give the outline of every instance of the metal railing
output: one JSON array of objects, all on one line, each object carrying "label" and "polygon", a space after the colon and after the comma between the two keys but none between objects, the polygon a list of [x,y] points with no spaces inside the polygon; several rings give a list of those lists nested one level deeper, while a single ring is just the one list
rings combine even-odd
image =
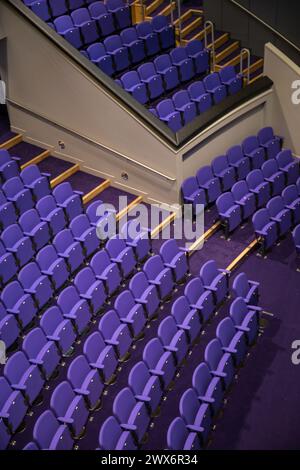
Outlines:
[{"label": "metal railing", "polygon": [[244,47],[241,51],[240,56],[240,75],[244,78],[243,66],[244,58],[245,54],[247,58],[247,68],[246,83],[248,86],[250,79],[250,74],[251,58],[251,54],[249,49],[245,48]]},{"label": "metal railing", "polygon": [[[215,33],[213,21],[207,20],[204,25],[204,30],[205,48],[211,51],[211,72],[215,71],[216,60],[215,51]],[[208,34],[211,33],[211,45],[208,44]]]}]

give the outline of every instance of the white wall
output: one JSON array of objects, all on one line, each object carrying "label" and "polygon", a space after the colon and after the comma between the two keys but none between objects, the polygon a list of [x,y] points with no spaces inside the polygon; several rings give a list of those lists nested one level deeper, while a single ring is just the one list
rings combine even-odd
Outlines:
[{"label": "white wall", "polygon": [[270,123],[274,128],[277,134],[284,136],[284,146],[291,148],[296,155],[300,156],[300,104],[297,105],[292,103],[292,83],[296,80],[300,80],[300,68],[278,49],[269,42],[265,47],[265,57],[264,72],[274,81],[274,97],[267,107],[266,121]]}]

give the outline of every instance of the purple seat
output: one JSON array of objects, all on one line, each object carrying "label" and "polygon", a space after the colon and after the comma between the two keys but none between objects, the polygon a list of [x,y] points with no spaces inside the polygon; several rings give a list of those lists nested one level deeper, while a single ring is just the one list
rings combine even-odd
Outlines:
[{"label": "purple seat", "polygon": [[62,291],[57,300],[58,305],[63,313],[63,316],[71,321],[76,331],[80,334],[86,329],[91,319],[91,314],[88,303],[85,299],[80,298],[78,293],[74,286],[69,286]]},{"label": "purple seat", "polygon": [[204,445],[207,443],[209,435],[212,429],[212,418],[210,410],[209,404],[199,402],[196,392],[193,388],[189,388],[182,394],[179,405],[180,414],[183,420],[185,421],[188,431],[197,433],[197,434],[201,441],[202,445]]},{"label": "purple seat", "polygon": [[87,52],[88,56],[92,62],[96,65],[105,73],[110,76],[112,76],[113,75],[115,71],[112,56],[108,55],[103,44],[98,42],[91,45],[87,48]]},{"label": "purple seat", "polygon": [[185,248],[178,247],[177,243],[175,239],[171,239],[164,242],[160,249],[160,255],[163,260],[165,266],[171,269],[173,274],[174,280],[177,283],[181,281],[185,278],[189,271],[188,256],[187,252]]},{"label": "purple seat", "polygon": [[99,39],[99,35],[96,21],[91,19],[88,8],[80,8],[70,13],[75,27],[79,28],[83,39],[84,45],[90,44]]},{"label": "purple seat", "polygon": [[210,94],[206,92],[202,81],[196,81],[189,85],[188,90],[191,101],[196,103],[198,113],[203,113],[212,107],[212,99]]},{"label": "purple seat", "polygon": [[148,426],[150,422],[150,417],[145,403],[140,401],[136,400],[130,388],[126,387],[120,391],[117,395],[114,400],[113,407],[113,413],[119,422],[122,429],[129,431],[134,435],[138,443],[140,443],[147,430]]},{"label": "purple seat", "polygon": [[247,304],[254,305],[258,305],[259,295],[259,290],[260,284],[254,281],[248,280],[247,275],[243,272],[238,275],[234,279],[232,288],[234,293],[236,297],[242,297]]},{"label": "purple seat", "polygon": [[191,101],[188,93],[186,90],[182,90],[175,93],[172,98],[176,111],[177,111],[181,112],[183,119],[184,125],[185,125],[192,121],[197,115],[197,108],[195,103]]},{"label": "purple seat", "polygon": [[235,203],[240,206],[242,212],[242,216],[243,220],[247,220],[256,210],[256,201],[255,194],[249,191],[248,185],[246,181],[239,181],[233,185],[231,192]]},{"label": "purple seat", "polygon": [[209,290],[205,290],[201,279],[198,277],[193,279],[186,285],[185,289],[184,294],[188,301],[191,309],[195,309],[200,313],[200,317],[203,323],[207,321],[212,315],[215,309],[215,305],[213,293]]},{"label": "purple seat", "polygon": [[104,341],[103,338],[99,332],[95,332],[87,338],[84,344],[83,351],[91,367],[98,370],[103,382],[108,383],[111,379],[118,365],[118,361],[112,345],[107,346]]},{"label": "purple seat", "polygon": [[74,240],[72,233],[70,229],[64,229],[56,235],[53,240],[53,244],[59,256],[65,259],[72,274],[75,271],[83,264],[84,258],[83,250],[80,242]]},{"label": "purple seat", "polygon": [[152,23],[148,21],[143,21],[145,22],[138,23],[136,26],[136,30],[139,38],[143,40],[146,48],[147,55],[150,56],[156,55],[160,50],[159,38],[158,33],[154,32],[152,25]]},{"label": "purple seat", "polygon": [[194,451],[197,450],[201,450],[200,441],[197,432],[190,432],[187,427],[183,419],[178,417],[173,420],[169,426],[167,433],[167,441],[168,449],[173,450],[190,450]]},{"label": "purple seat", "polygon": [[8,201],[13,202],[15,205],[19,213],[22,214],[26,211],[34,207],[34,203],[32,193],[29,189],[25,187],[22,181],[19,177],[12,177],[3,184],[2,189]]},{"label": "purple seat", "polygon": [[174,358],[177,365],[180,365],[186,356],[189,348],[187,337],[185,333],[182,329],[178,329],[175,321],[173,317],[170,315],[163,320],[161,322],[158,328],[158,337],[163,345],[164,351],[171,352]]},{"label": "purple seat", "polygon": [[271,220],[269,211],[266,209],[261,209],[256,212],[252,218],[252,222],[254,227],[255,233],[257,237],[260,241],[263,249],[265,251],[272,247],[276,243],[278,236],[276,222],[272,221]]},{"label": "purple seat", "polygon": [[24,289],[25,293],[32,295],[39,308],[43,307],[49,302],[53,295],[53,289],[50,281],[47,275],[43,275],[37,263],[36,262],[32,262],[27,264],[19,271],[18,279]]},{"label": "purple seat", "polygon": [[82,199],[82,193],[79,191],[73,191],[70,182],[63,182],[54,188],[53,195],[57,203],[57,206],[64,209],[69,220],[72,221],[75,217],[83,212]]},{"label": "purple seat", "polygon": [[227,192],[220,195],[216,202],[216,206],[220,217],[225,229],[226,237],[233,231],[241,224],[242,220],[242,211],[240,205],[236,204],[232,192]]},{"label": "purple seat", "polygon": [[6,284],[9,280],[10,280],[16,275],[18,271],[18,267],[16,263],[16,259],[12,253],[7,251],[1,241],[0,242],[0,285]]},{"label": "purple seat", "polygon": [[278,136],[274,135],[274,132],[272,127],[263,127],[258,133],[258,139],[261,146],[264,147],[267,153],[268,158],[275,158],[277,155],[281,150],[282,143],[282,139]]},{"label": "purple seat", "polygon": [[[28,407],[24,400],[24,397],[20,391],[13,389],[5,377],[1,376],[0,379],[0,415],[2,420],[4,420],[7,426],[11,433],[15,433],[23,421],[25,417]],[[0,436],[0,448],[2,449],[1,445],[2,441]]]},{"label": "purple seat", "polygon": [[191,308],[187,299],[185,296],[181,296],[175,301],[172,307],[171,313],[176,323],[177,327],[185,332],[190,343],[193,343],[200,333],[202,326],[202,320],[198,314],[197,310],[195,308]]},{"label": "purple seat", "polygon": [[208,204],[209,203],[215,202],[221,193],[221,187],[219,179],[216,177],[214,177],[212,170],[210,166],[204,166],[198,170],[196,175],[199,187],[205,190]]},{"label": "purple seat", "polygon": [[142,104],[146,104],[149,100],[145,83],[142,83],[138,74],[136,71],[130,71],[122,75],[121,80],[123,88],[135,98],[138,102]]},{"label": "purple seat", "polygon": [[57,417],[59,423],[67,425],[74,437],[78,437],[84,429],[89,415],[88,410],[85,404],[83,396],[75,394],[69,382],[64,381],[56,387],[52,394],[50,404],[51,408]]},{"label": "purple seat", "polygon": [[104,44],[106,51],[112,58],[114,63],[114,67],[117,72],[127,69],[130,65],[129,52],[127,47],[123,46],[120,36],[116,35],[112,35],[104,40]]},{"label": "purple seat", "polygon": [[63,356],[67,355],[71,350],[76,338],[76,335],[74,330],[70,319],[64,318],[61,311],[56,305],[46,310],[42,317],[40,321],[40,325],[46,335],[48,340],[53,341],[56,343]]},{"label": "purple seat", "polygon": [[129,386],[134,394],[136,400],[144,403],[151,413],[155,412],[158,406],[161,401],[163,394],[163,390],[160,383],[159,376],[151,375],[147,367],[142,360],[133,366],[129,374],[128,381]]},{"label": "purple seat", "polygon": [[0,179],[4,182],[10,179],[10,178],[17,177],[19,176],[19,172],[18,159],[15,157],[11,157],[10,153],[5,149],[0,149]]},{"label": "purple seat", "polygon": [[7,199],[1,190],[0,191],[0,226],[2,230],[3,230],[9,226],[17,222],[17,217],[16,210],[14,205],[12,201],[7,201]]},{"label": "purple seat", "polygon": [[242,146],[245,156],[249,158],[251,162],[251,168],[253,169],[257,169],[261,168],[265,160],[265,150],[261,147],[260,147],[258,139],[256,136],[249,136],[243,141]]},{"label": "purple seat", "polygon": [[284,189],[282,193],[282,197],[284,201],[285,207],[291,211],[293,220],[293,225],[299,224],[300,220],[300,196],[298,195],[297,186],[295,185],[291,185]]},{"label": "purple seat", "polygon": [[31,323],[37,313],[37,308],[34,301],[32,296],[24,291],[21,285],[18,281],[13,281],[6,286],[3,290],[1,294],[1,299],[8,313],[14,315],[20,325],[21,329],[23,329]]},{"label": "purple seat", "polygon": [[20,178],[21,178],[23,182],[25,187],[31,190],[36,200],[40,200],[41,198],[50,194],[50,189],[49,182],[50,174],[46,173],[41,173],[37,165],[30,165],[22,170],[20,174]]},{"label": "purple seat", "polygon": [[56,418],[51,410],[47,410],[39,416],[35,424],[33,431],[33,436],[38,445],[40,449],[51,450],[72,450],[73,446],[73,440],[67,425],[61,424]]},{"label": "purple seat", "polygon": [[274,221],[277,225],[278,233],[280,237],[286,234],[290,231],[292,224],[292,215],[291,210],[285,207],[283,198],[280,196],[276,196],[269,201],[267,205],[268,210],[272,221]]},{"label": "purple seat", "polygon": [[57,255],[57,253],[53,245],[49,245],[40,250],[36,257],[36,260],[41,270],[42,274],[50,277],[53,286],[56,291],[60,289],[69,279],[69,272],[65,260]]},{"label": "purple seat", "polygon": [[67,223],[63,208],[57,206],[54,197],[51,195],[48,196],[46,196],[37,202],[36,207],[42,221],[44,221],[48,223],[51,230],[53,236],[54,236],[66,227]]},{"label": "purple seat", "polygon": [[96,369],[92,369],[84,355],[80,355],[73,360],[70,365],[68,369],[67,377],[73,389],[76,394],[82,396],[86,403],[88,407],[92,410],[97,407],[100,401],[104,386]]},{"label": "purple seat", "polygon": [[173,26],[171,25],[167,16],[162,15],[158,15],[153,17],[151,24],[154,31],[155,32],[159,35],[160,44],[162,49],[170,49],[170,48],[175,46],[175,34]]},{"label": "purple seat", "polygon": [[24,446],[22,450],[29,451],[34,451],[39,450],[39,449],[38,445],[34,442],[30,442],[25,446]]},{"label": "purple seat", "polygon": [[106,0],[106,4],[107,10],[113,14],[116,21],[116,25],[119,30],[123,29],[127,27],[131,26],[131,13],[129,5],[126,5],[123,0]]},{"label": "purple seat", "polygon": [[209,50],[208,50],[203,47],[203,43],[199,40],[195,39],[188,42],[186,48],[188,56],[193,59],[196,72],[196,74],[201,74],[205,72],[209,71],[209,63],[210,57]]},{"label": "purple seat", "polygon": [[210,372],[208,365],[204,361],[198,365],[193,374],[192,381],[193,387],[197,394],[198,398],[201,402],[209,405],[213,416],[217,415],[221,408],[224,395],[223,389],[222,382],[220,377],[213,377]]},{"label": "purple seat", "polygon": [[299,177],[296,182],[296,184],[299,197],[300,195],[300,177]]},{"label": "purple seat", "polygon": [[69,10],[72,11],[76,9],[84,6],[86,2],[87,4],[89,0],[68,0]]},{"label": "purple seat", "polygon": [[229,165],[228,158],[224,155],[222,155],[217,157],[213,160],[211,165],[214,175],[220,179],[223,192],[230,190],[235,182],[236,182],[235,171],[233,167]]},{"label": "purple seat", "polygon": [[212,73],[208,75],[203,79],[203,83],[206,91],[212,95],[214,102],[214,104],[218,104],[222,101],[227,97],[227,93],[225,85],[222,84],[218,73]]},{"label": "purple seat", "polygon": [[133,219],[123,225],[121,231],[123,236],[126,241],[127,246],[132,247],[135,253],[136,258],[138,262],[144,261],[149,255],[151,251],[151,246],[150,229],[142,227],[138,219]]},{"label": "purple seat", "polygon": [[233,95],[237,93],[242,89],[243,85],[242,75],[236,74],[235,67],[233,66],[226,66],[219,71],[219,75],[221,80],[221,83],[226,86],[228,95]]},{"label": "purple seat", "polygon": [[140,77],[141,81],[146,84],[148,91],[150,100],[153,100],[161,96],[164,92],[163,83],[161,75],[157,74],[156,70],[152,62],[148,62],[143,64],[138,67],[137,71]]},{"label": "purple seat", "polygon": [[146,275],[148,279],[150,284],[157,286],[159,294],[160,299],[162,300],[171,295],[174,285],[171,268],[165,267],[162,259],[159,255],[155,255],[148,260],[145,264],[143,270]]},{"label": "purple seat", "polygon": [[0,418],[0,450],[5,450],[7,447],[10,441],[11,437],[11,435],[9,431],[2,418]]},{"label": "purple seat", "polygon": [[246,178],[247,175],[250,171],[250,162],[249,158],[245,156],[240,145],[238,145],[231,147],[227,152],[227,157],[229,165],[235,168],[236,174],[238,180],[242,180]]},{"label": "purple seat", "polygon": [[129,290],[125,290],[118,296],[115,302],[114,307],[119,316],[121,321],[129,326],[131,333],[134,338],[139,336],[142,332],[144,328],[146,323],[146,319],[142,305],[136,303],[132,294]]},{"label": "purple seat", "polygon": [[51,10],[52,16],[52,18],[64,15],[68,13],[68,7],[66,1],[67,0],[48,0],[49,5]]},{"label": "purple seat", "polygon": [[0,149],[0,177],[3,182],[4,182],[14,177],[19,177],[19,167],[17,161],[14,157],[11,157],[7,149]]},{"label": "purple seat", "polygon": [[19,220],[19,224],[21,227],[25,236],[30,237],[36,252],[43,247],[49,242],[51,237],[49,227],[47,222],[41,220],[38,213],[35,209],[31,209],[22,214]]},{"label": "purple seat", "polygon": [[160,302],[156,286],[150,284],[144,272],[139,272],[132,278],[130,282],[129,287],[134,297],[135,302],[142,305],[145,311],[147,318],[151,319],[156,313],[158,309]]},{"label": "purple seat", "polygon": [[127,28],[122,30],[120,34],[121,39],[123,43],[123,45],[127,47],[129,51],[131,63],[136,64],[143,61],[146,57],[145,49],[143,40],[139,39],[135,27],[130,27],[132,28]]},{"label": "purple seat", "polygon": [[283,171],[279,170],[278,164],[275,159],[270,159],[263,164],[261,169],[265,180],[270,183],[272,192],[272,196],[280,195],[285,187],[285,175]]},{"label": "purple seat", "polygon": [[299,176],[299,164],[298,159],[294,159],[291,150],[287,149],[286,149],[279,152],[276,157],[277,162],[280,170],[284,172],[286,177],[286,183],[287,185],[296,183],[297,180]]},{"label": "purple seat", "polygon": [[31,8],[32,11],[41,19],[45,21],[47,21],[51,19],[51,18],[47,2],[46,0],[24,0],[24,3]]},{"label": "purple seat", "polygon": [[221,343],[219,339],[212,339],[208,344],[205,349],[205,361],[207,364],[213,377],[221,378],[223,385],[224,389],[228,389],[232,382],[234,377],[235,370],[233,360],[231,354],[227,352],[223,352]]},{"label": "purple seat", "polygon": [[23,352],[20,351],[13,354],[8,360],[4,368],[4,375],[10,383],[13,390],[21,391],[29,405],[32,405],[34,401],[42,391],[44,384],[44,380],[37,365],[31,365]]},{"label": "purple seat", "polygon": [[88,257],[98,249],[100,242],[97,236],[96,228],[90,225],[90,222],[86,214],[80,214],[71,222],[70,227],[75,240],[81,243],[84,249],[86,257]]},{"label": "purple seat", "polygon": [[101,32],[101,36],[104,37],[114,33],[115,29],[113,15],[107,11],[105,4],[101,1],[95,1],[88,6],[90,15],[92,19],[97,21],[99,27]]},{"label": "purple seat", "polygon": [[124,359],[129,352],[132,343],[132,338],[127,324],[121,323],[121,322],[119,317],[114,310],[110,310],[103,315],[100,320],[99,325],[99,330],[106,344],[113,347],[118,358],[122,361],[123,357]]},{"label": "purple seat", "polygon": [[114,233],[116,233],[115,226],[116,228],[116,211],[111,209],[107,208],[103,211],[103,202],[98,200],[89,205],[86,210],[86,213],[90,221],[90,225],[97,227],[97,233],[98,237],[101,241],[105,240],[110,237]]},{"label": "purple seat", "polygon": [[114,450],[123,451],[138,450],[136,445],[133,437],[130,431],[124,431],[119,423],[114,416],[109,416],[104,422],[101,427],[99,435],[99,444],[101,449],[106,450]]},{"label": "purple seat", "polygon": [[234,361],[235,367],[241,366],[246,357],[247,349],[247,345],[245,333],[241,331],[237,331],[234,324],[232,318],[228,317],[222,320],[219,324],[216,331],[216,336],[220,341],[222,345],[222,350],[226,353],[228,353],[232,355]]},{"label": "purple seat", "polygon": [[299,225],[292,231],[293,239],[297,254],[299,255],[300,253],[300,225]]},{"label": "purple seat", "polygon": [[12,314],[7,313],[1,301],[0,304],[0,340],[5,342],[6,348],[10,348],[17,340],[19,336],[20,331],[18,323],[17,318]]},{"label": "purple seat", "polygon": [[262,309],[260,307],[246,304],[245,300],[239,297],[234,300],[230,307],[230,315],[235,325],[236,330],[242,332],[246,334],[248,344],[251,345],[256,341],[258,335],[259,323],[259,313]]},{"label": "purple seat", "polygon": [[169,54],[162,54],[154,59],[154,64],[157,72],[163,77],[164,83],[164,87],[166,91],[171,90],[179,86],[180,82],[177,67],[173,65]]},{"label": "purple seat", "polygon": [[252,171],[248,174],[246,179],[250,192],[254,193],[256,197],[256,204],[258,208],[264,207],[270,199],[271,190],[271,186],[269,182],[264,180],[264,177],[262,171],[258,169]]},{"label": "purple seat", "polygon": [[117,263],[121,271],[124,278],[130,276],[136,267],[136,260],[134,254],[133,248],[126,245],[125,241],[121,237],[120,235],[115,235],[109,239],[106,245],[106,249],[110,257],[111,261]]},{"label": "purple seat", "polygon": [[51,340],[48,340],[45,334],[41,328],[35,328],[28,333],[25,338],[23,342],[22,349],[26,355],[32,365],[38,366],[45,380],[49,380],[57,368],[59,364],[61,358],[55,342]]},{"label": "purple seat", "polygon": [[95,274],[97,279],[101,280],[104,284],[106,291],[107,295],[110,296],[120,287],[121,281],[121,277],[119,269],[117,264],[112,262],[111,261],[106,251],[102,250],[96,253],[91,260],[90,265],[93,270]]},{"label": "purple seat", "polygon": [[151,375],[158,377],[164,390],[166,390],[170,384],[175,374],[175,359],[170,351],[165,351],[162,344],[158,338],[152,338],[146,345],[143,352],[143,360],[146,364],[148,368]]},{"label": "purple seat", "polygon": [[204,207],[206,206],[206,195],[204,189],[199,187],[196,177],[192,176],[184,180],[181,186],[181,191],[184,203],[185,204],[192,204],[193,208],[193,214],[197,214],[202,212]]},{"label": "purple seat", "polygon": [[175,110],[174,104],[172,100],[170,99],[165,99],[160,102],[157,106],[156,111],[157,109],[157,114],[160,120],[166,123],[170,129],[174,132],[178,132],[182,127],[182,123],[181,116],[180,112]]},{"label": "purple seat", "polygon": [[70,16],[66,15],[63,15],[53,20],[56,31],[68,41],[73,46],[78,49],[83,46],[80,33],[80,29],[75,26]]},{"label": "purple seat", "polygon": [[225,299],[228,294],[229,282],[229,272],[223,269],[218,269],[215,260],[210,260],[205,263],[202,267],[200,271],[200,277],[203,283],[205,289],[209,290],[214,293],[215,300],[217,305]]}]

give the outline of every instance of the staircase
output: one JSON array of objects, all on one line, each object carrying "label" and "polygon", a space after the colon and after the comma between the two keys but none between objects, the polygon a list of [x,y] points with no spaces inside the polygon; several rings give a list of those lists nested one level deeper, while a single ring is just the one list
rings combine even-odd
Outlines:
[{"label": "staircase", "polygon": [[[144,14],[146,20],[151,20],[152,17],[161,14],[167,16],[172,20],[176,28],[177,43],[179,44],[181,38],[181,44],[185,45],[190,41],[195,39],[204,40],[205,36],[204,23],[205,25],[205,18],[201,0],[189,0],[181,5],[181,12],[180,19],[178,17],[177,1],[165,0],[144,0]],[[240,72],[240,58],[242,47],[240,41],[231,37],[230,32],[215,30],[214,46],[215,48],[215,71],[220,71],[223,67],[231,65],[235,66],[237,72]],[[249,83],[252,83],[263,75],[263,59],[252,54],[250,55]],[[246,57],[242,62],[243,66],[243,75],[247,77],[248,71],[248,62]],[[210,32],[207,36],[208,41],[208,45],[211,49],[212,44]],[[179,31],[179,21],[181,19],[181,35]],[[141,4],[142,0],[137,0],[137,3]]]}]

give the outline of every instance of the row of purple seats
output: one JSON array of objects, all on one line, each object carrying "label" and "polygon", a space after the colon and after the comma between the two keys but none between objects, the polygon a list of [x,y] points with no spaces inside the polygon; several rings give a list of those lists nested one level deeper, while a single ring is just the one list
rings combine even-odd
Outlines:
[{"label": "row of purple seats", "polygon": [[179,405],[180,417],[175,418],[168,427],[167,438],[168,448],[172,450],[194,450],[204,448],[208,441],[214,421],[222,407],[225,394],[229,389],[237,370],[244,362],[249,349],[256,341],[259,329],[259,313],[262,309],[256,305],[247,304],[242,297],[237,297],[230,306],[230,315],[221,321],[216,330],[216,338],[210,341],[204,350],[205,362],[200,363],[194,371],[192,379],[192,388],[188,389],[182,394]]},{"label": "row of purple seats", "polygon": [[199,169],[196,176],[188,177],[182,184],[181,190],[183,199],[185,203],[193,204],[194,211],[200,203],[206,205],[215,202],[222,192],[228,191],[236,181],[245,179],[252,169],[260,169],[264,165],[265,178],[272,178],[273,173],[276,180],[276,164],[287,176],[287,181],[291,181],[295,176],[296,172],[295,167],[296,164],[289,150],[280,151],[281,145],[281,139],[274,135],[272,127],[265,127],[259,131],[258,136],[250,136],[243,141],[242,146],[237,145],[230,148],[226,154],[214,159],[211,166],[206,166]]},{"label": "row of purple seats", "polygon": [[[298,195],[297,185],[289,183],[295,183],[298,176],[298,187],[300,183],[299,172],[299,163],[293,160],[290,151],[284,150],[279,153],[276,158],[266,161],[263,165],[261,170],[257,169],[252,171],[247,175],[246,180],[239,181],[235,183],[230,192],[223,193],[217,198],[216,205],[219,216],[224,226],[227,235],[237,228],[240,224],[251,216],[259,209],[265,206],[272,196],[279,196],[282,194],[285,205],[291,207],[294,224],[300,220],[300,214],[297,201]],[[284,165],[285,161],[282,159],[286,155],[290,156],[288,164],[280,168],[279,165]],[[291,184],[287,188],[286,184]]]},{"label": "row of purple seats", "polygon": [[289,233],[292,227],[299,223],[300,219],[300,178],[298,178],[297,186],[293,185],[288,186],[281,194],[270,199],[265,208],[259,210],[252,216],[252,221],[256,236],[260,242],[262,250],[264,252],[271,248],[278,240],[280,238]]},{"label": "row of purple seats", "polygon": [[[86,56],[104,72],[110,76],[129,67],[131,63],[134,65],[145,60],[146,58],[157,54],[162,50],[174,46],[174,34],[166,45],[160,41],[160,35],[166,30],[173,34],[173,30],[170,26],[166,17],[157,16],[150,22],[146,22],[139,24],[135,27],[127,28],[122,31],[119,35],[113,35],[105,39],[103,43],[99,42],[95,42],[81,53]],[[151,46],[147,46],[147,38],[151,37]],[[153,44],[156,38],[156,46]],[[150,27],[150,33],[148,30]]]},{"label": "row of purple seats", "polygon": [[[115,301],[115,310],[111,310],[102,316],[98,327],[99,331],[92,334],[85,342],[83,349],[84,355],[77,358],[71,363],[67,375],[69,382],[64,382],[55,389],[52,395],[50,404],[51,408],[51,421],[55,415],[58,420],[55,427],[56,432],[60,425],[60,431],[69,436],[66,444],[62,444],[57,441],[53,442],[53,435],[52,428],[43,434],[45,438],[47,433],[47,442],[52,444],[51,448],[65,448],[64,445],[73,447],[72,440],[80,435],[87,421],[89,409],[93,409],[97,404],[101,396],[105,383],[109,382],[112,375],[115,371],[118,363],[127,354],[136,335],[140,334],[145,326],[146,320],[144,313],[154,314],[160,304],[156,287],[148,282],[144,272],[139,272],[132,278],[129,286],[130,290],[122,292]],[[37,421],[34,430],[35,444],[41,445],[39,438],[41,424],[44,420],[44,413]],[[85,272],[83,277],[92,290],[94,284]],[[76,401],[79,411],[74,415],[74,400]],[[95,263],[91,262],[91,266],[98,263],[95,257],[99,257],[100,252],[94,256]],[[58,305],[61,305],[63,292],[58,299]],[[72,291],[72,295],[68,295],[69,303],[74,296]],[[41,321],[50,314],[46,312]],[[69,305],[69,310],[73,311],[72,305]],[[48,410],[46,415],[50,416]],[[91,268],[84,268],[85,271]],[[58,307],[51,307],[52,310]],[[77,276],[74,281],[75,285]]]},{"label": "row of purple seats", "polygon": [[[59,18],[68,18],[72,17],[76,27],[82,27],[86,31],[90,31],[95,28],[96,21],[100,28],[101,34],[110,34],[118,30],[122,29],[131,25],[131,16],[130,7],[121,0],[107,0],[103,2],[92,0],[23,0],[26,5],[38,16],[43,20],[49,22],[54,21],[54,25]],[[86,18],[86,12],[89,12]],[[81,25],[84,21],[85,25]],[[60,24],[59,21],[58,28]]]},{"label": "row of purple seats", "polygon": [[[228,288],[228,280],[224,273],[218,270],[214,261],[210,261],[203,266],[200,273],[203,282],[199,278],[191,281],[186,287],[185,294],[189,296],[189,301],[197,303],[190,305],[186,297],[182,297],[173,304],[172,313],[159,324],[157,336],[148,342],[144,349],[143,356],[143,361],[138,362],[132,369],[129,375],[128,382],[129,386],[121,390],[116,397],[113,404],[113,416],[109,417],[102,425],[99,435],[99,442],[101,449],[110,450],[132,450],[138,447],[147,429],[152,415],[157,408],[177,369],[186,355],[190,346],[200,332],[203,319],[207,320],[215,306],[213,295],[219,300],[219,295],[223,295],[223,289],[227,294]],[[205,293],[202,282],[209,284]],[[198,280],[200,284],[193,284]]]},{"label": "row of purple seats", "polygon": [[[116,82],[121,86],[143,105],[155,99],[165,93],[180,86],[183,82],[188,81],[196,75],[206,72],[209,67],[209,56],[208,51],[204,49],[201,41],[196,40],[190,42],[185,48],[181,47],[177,47],[168,54],[159,55],[153,62],[141,65],[137,71],[131,71],[124,74]],[[105,58],[105,64],[107,65],[107,58]]]},{"label": "row of purple seats", "polygon": [[[215,73],[208,75],[201,81],[197,81],[191,84],[187,90],[182,90],[173,95],[172,100],[168,99],[164,100],[157,105],[155,109],[151,107],[150,111],[165,123],[175,132],[192,120],[198,115],[210,109],[213,104],[217,104],[223,100],[229,94],[236,94],[242,87],[242,80],[236,74],[234,67],[228,66],[221,70],[219,74]],[[170,69],[165,69],[164,73],[168,73],[170,78]],[[178,86],[178,82],[173,80],[174,86]],[[190,42],[187,47],[191,44]]]}]

